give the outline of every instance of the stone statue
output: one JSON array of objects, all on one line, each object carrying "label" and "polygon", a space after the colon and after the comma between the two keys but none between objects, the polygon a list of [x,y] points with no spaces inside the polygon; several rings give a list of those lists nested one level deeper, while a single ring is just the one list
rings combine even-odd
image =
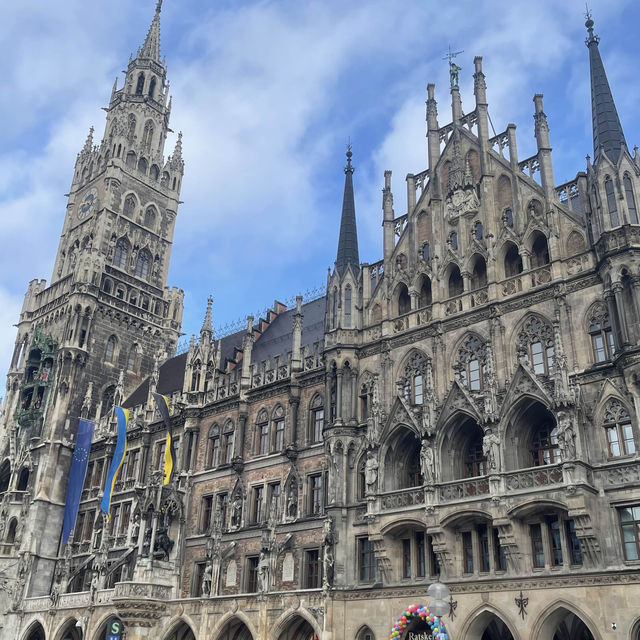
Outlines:
[{"label": "stone statue", "polygon": [[500,472],[500,443],[498,434],[494,432],[490,431],[483,438],[483,454],[487,461],[487,466],[489,471],[493,471]]},{"label": "stone statue", "polygon": [[434,481],[434,456],[431,444],[426,439],[422,441],[422,445],[420,453],[420,462],[421,474],[423,479],[423,483],[427,485],[432,485]]},{"label": "stone statue", "polygon": [[558,438],[558,444],[563,460],[567,460],[574,459],[576,455],[575,434],[569,413],[563,411],[558,414],[558,422],[557,426]]},{"label": "stone statue", "polygon": [[95,602],[97,594],[99,577],[99,573],[96,571],[94,571],[91,581],[90,588],[90,602]]},{"label": "stone statue", "polygon": [[379,465],[372,450],[367,451],[367,459],[365,465],[365,480],[367,487],[367,491],[371,492],[375,491],[377,481],[378,469]]},{"label": "stone statue", "polygon": [[169,560],[169,556],[175,542],[169,538],[166,526],[163,526],[158,529],[154,546],[154,557],[164,560]]},{"label": "stone statue", "polygon": [[287,498],[287,516],[290,518],[297,518],[298,502],[298,492],[297,487],[295,482],[290,483]]},{"label": "stone statue", "polygon": [[212,584],[212,565],[207,563],[203,576],[201,586],[201,595],[206,596],[211,596]]},{"label": "stone statue", "polygon": [[334,550],[335,538],[333,528],[333,519],[329,517],[325,519],[323,529],[323,588],[328,588],[332,586],[334,577],[334,569],[335,561]]},{"label": "stone statue", "polygon": [[231,523],[232,527],[237,528],[241,527],[242,511],[242,499],[240,495],[236,494],[232,504],[232,510]]},{"label": "stone statue", "polygon": [[258,588],[259,592],[264,593],[268,591],[269,585],[269,560],[264,550],[260,554],[258,566]]}]

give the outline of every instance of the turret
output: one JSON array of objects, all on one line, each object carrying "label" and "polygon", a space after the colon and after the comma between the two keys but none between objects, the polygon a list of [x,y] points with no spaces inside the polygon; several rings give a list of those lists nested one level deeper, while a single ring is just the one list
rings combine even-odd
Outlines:
[{"label": "turret", "polygon": [[535,94],[533,100],[535,107],[534,119],[535,123],[535,134],[538,151],[538,159],[540,167],[541,181],[548,204],[554,197],[554,181],[549,133],[549,129],[546,116],[543,110],[543,94]]},{"label": "turret", "polygon": [[427,85],[426,117],[427,121],[428,157],[428,166],[432,176],[440,156],[440,152],[439,129],[437,117],[437,103],[434,96],[435,84],[431,83]]}]

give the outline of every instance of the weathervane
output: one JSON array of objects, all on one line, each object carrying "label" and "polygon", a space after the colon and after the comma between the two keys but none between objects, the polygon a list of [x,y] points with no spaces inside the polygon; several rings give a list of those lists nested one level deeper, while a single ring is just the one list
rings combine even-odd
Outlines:
[{"label": "weathervane", "polygon": [[443,58],[444,60],[448,60],[450,69],[450,79],[451,89],[455,89],[458,88],[458,78],[459,72],[462,68],[452,61],[456,57],[460,54],[464,52],[463,50],[454,52],[451,51],[450,44],[448,48],[448,52]]}]

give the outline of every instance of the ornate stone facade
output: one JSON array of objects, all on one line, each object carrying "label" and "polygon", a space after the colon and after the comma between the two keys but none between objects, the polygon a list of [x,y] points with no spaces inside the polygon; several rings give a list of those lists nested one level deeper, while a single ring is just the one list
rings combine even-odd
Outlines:
[{"label": "ornate stone facade", "polygon": [[[640,194],[640,161],[629,154],[622,132],[603,131],[598,109],[615,112],[590,19],[587,23],[595,109],[595,160],[569,184],[554,185],[548,126],[540,94],[533,97],[537,155],[522,161],[517,156],[514,126],[490,139],[483,59],[475,58],[473,112],[463,115],[457,79],[451,83],[452,122],[440,128],[433,84],[427,90],[429,169],[408,177],[408,214],[395,216],[390,171],[385,173],[383,196],[383,259],[374,264],[359,264],[351,156],[348,151],[339,248],[324,298],[298,300],[294,309],[276,302],[263,319],[248,318],[245,330],[215,338],[210,299],[199,338],[185,353],[171,357],[180,326],[181,292],[164,288],[182,173],[181,140],[169,161],[161,160],[168,113],[164,68],[158,58],[159,7],[142,49],[129,65],[125,87],[112,93],[104,140],[95,148],[91,137],[79,157],[52,285],[31,282],[25,301],[0,434],[0,543],[5,634],[23,640],[80,638],[76,620],[85,625],[85,638],[100,639],[113,615],[123,620],[129,640],[154,636],[161,640],[369,640],[386,638],[397,616],[410,604],[428,604],[427,586],[439,577],[451,589],[450,611],[442,618],[451,638],[482,640],[600,640],[610,636],[640,638],[640,480],[638,408],[640,404],[640,235],[636,199]],[[98,421],[73,540],[59,550],[61,508],[78,414]],[[99,499],[115,441],[107,408],[115,400],[131,410],[127,456],[115,487],[111,521],[99,516]],[[151,399],[155,391],[168,396],[177,458],[173,480],[162,484],[166,431]]]}]

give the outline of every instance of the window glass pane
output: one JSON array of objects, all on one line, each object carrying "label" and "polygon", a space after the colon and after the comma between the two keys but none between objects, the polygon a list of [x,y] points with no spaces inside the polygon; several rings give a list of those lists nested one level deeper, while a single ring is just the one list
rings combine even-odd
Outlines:
[{"label": "window glass pane", "polygon": [[638,224],[638,217],[634,195],[631,181],[629,177],[625,175],[623,182],[624,184],[625,192],[629,214],[631,224]]},{"label": "window glass pane", "polygon": [[468,385],[471,390],[480,390],[480,372],[479,363],[477,359],[470,360],[468,365],[469,375],[469,385]]},{"label": "window glass pane", "polygon": [[619,222],[617,210],[616,200],[613,187],[613,182],[608,178],[605,183],[605,189],[608,207],[611,221],[611,226],[614,227],[619,225]]},{"label": "window glass pane", "polygon": [[426,566],[425,543],[425,536],[423,532],[418,532],[416,535],[417,559],[417,577],[425,577],[426,573]]},{"label": "window glass pane", "polygon": [[490,570],[489,561],[489,546],[488,529],[486,525],[482,525],[478,527],[478,540],[480,548],[480,572],[487,572]]},{"label": "window glass pane", "polygon": [[592,336],[592,340],[593,344],[595,359],[596,362],[604,362],[607,358],[604,343],[603,336],[599,333]]},{"label": "window glass pane", "polygon": [[535,374],[545,374],[545,369],[544,362],[542,352],[542,344],[539,342],[533,342],[530,346],[532,360],[532,364]]},{"label": "window glass pane", "polygon": [[626,453],[629,454],[635,453],[635,444],[631,425],[632,424],[629,423],[621,425]]},{"label": "window glass pane", "polygon": [[533,566],[539,568],[544,567],[544,552],[541,529],[541,524],[535,524],[531,526],[530,532],[532,545]]},{"label": "window glass pane", "polygon": [[419,405],[423,404],[423,380],[422,375],[416,375],[414,379],[414,400],[415,404]]},{"label": "window glass pane", "polygon": [[550,522],[549,523],[552,556],[553,566],[562,566],[563,560],[560,533],[560,524],[557,519]]},{"label": "window glass pane", "polygon": [[402,539],[402,546],[403,576],[405,578],[411,578],[411,539]]},{"label": "window glass pane", "polygon": [[575,524],[574,520],[568,520],[566,523],[567,537],[569,544],[571,556],[571,563],[575,565],[582,565],[582,557],[581,544],[575,532]]},{"label": "window glass pane", "polygon": [[609,427],[606,429],[610,455],[616,457],[621,455],[620,444],[619,444],[617,427]]},{"label": "window glass pane", "polygon": [[463,565],[465,573],[473,573],[473,555],[472,536],[471,532],[462,532],[463,550]]},{"label": "window glass pane", "polygon": [[609,352],[611,356],[615,355],[615,344],[612,330],[608,330],[604,332],[606,336],[609,349]]}]

